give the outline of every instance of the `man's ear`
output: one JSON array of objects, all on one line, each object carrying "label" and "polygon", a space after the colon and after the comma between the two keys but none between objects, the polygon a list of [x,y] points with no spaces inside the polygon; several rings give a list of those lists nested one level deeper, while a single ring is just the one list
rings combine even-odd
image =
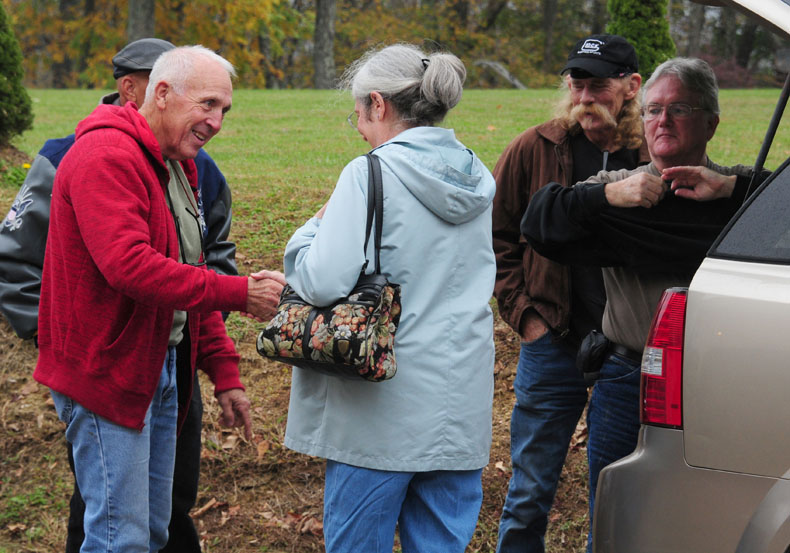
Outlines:
[{"label": "man's ear", "polygon": [[707,118],[706,122],[707,132],[707,140],[709,141],[714,135],[720,120],[719,115],[717,114],[710,114]]},{"label": "man's ear", "polygon": [[172,92],[172,89],[167,82],[162,81],[157,84],[154,90],[154,97],[156,105],[160,109],[165,109],[168,95]]},{"label": "man's ear", "polygon": [[635,98],[639,91],[642,81],[642,76],[638,73],[634,73],[629,76],[626,84],[627,88],[625,96],[625,99],[628,100]]},{"label": "man's ear", "polygon": [[136,83],[131,75],[124,75],[117,82],[117,89],[121,97],[121,103],[122,105],[129,101],[134,102],[139,105],[143,98],[138,98],[138,93],[136,89]]}]

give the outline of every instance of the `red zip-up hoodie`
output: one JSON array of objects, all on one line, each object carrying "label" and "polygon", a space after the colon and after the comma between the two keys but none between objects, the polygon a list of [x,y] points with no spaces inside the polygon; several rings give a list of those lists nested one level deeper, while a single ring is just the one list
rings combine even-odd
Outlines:
[{"label": "red zip-up hoodie", "polygon": [[[238,357],[224,327],[219,310],[246,310],[247,278],[223,275],[177,262],[178,246],[174,223],[164,197],[169,175],[157,142],[146,121],[133,103],[124,106],[100,105],[76,127],[76,141],[59,166],[54,183],[39,310],[39,358],[33,377],[39,382],[67,396],[97,414],[123,426],[142,430],[145,413],[157,386],[176,308],[188,312],[192,367],[204,369],[215,384],[215,393],[242,387],[238,372]],[[193,160],[181,163],[192,187],[196,185],[196,170]]]}]

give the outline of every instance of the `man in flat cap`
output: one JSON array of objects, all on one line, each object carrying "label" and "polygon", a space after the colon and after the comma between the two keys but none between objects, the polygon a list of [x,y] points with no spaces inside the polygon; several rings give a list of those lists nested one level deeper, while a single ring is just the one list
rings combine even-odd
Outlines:
[{"label": "man in flat cap", "polygon": [[[0,310],[18,335],[24,339],[35,338],[38,328],[38,311],[44,255],[47,238],[53,182],[59,163],[74,143],[76,137],[72,134],[64,138],[48,140],[36,156],[11,210],[0,226]],[[169,541],[163,552],[196,553],[200,551],[199,538],[189,513],[196,501],[199,471],[203,406],[196,378],[187,414],[178,438],[173,495],[173,506],[169,529]],[[224,176],[206,152],[201,149],[196,158],[200,210],[204,217],[205,260],[208,267],[221,274],[236,275],[235,246],[228,238],[231,222],[231,195]],[[129,43],[112,58],[117,91],[102,98],[101,103],[123,105],[128,102],[142,103],[152,67],[159,55],[174,48],[170,42],[155,38],[145,38]],[[76,482],[70,505],[66,553],[77,553],[84,539],[83,520],[85,506]],[[187,353],[178,357],[179,373],[188,378],[191,374]],[[69,458],[72,463],[72,452],[69,444]],[[181,396],[180,401],[184,404],[188,399]]]},{"label": "man in flat cap", "polygon": [[557,264],[536,253],[521,236],[520,222],[533,194],[553,180],[567,187],[602,170],[631,169],[650,160],[643,146],[638,93],[641,83],[635,49],[622,37],[614,35],[592,35],[581,40],[572,48],[563,71],[563,94],[558,103],[555,118],[522,132],[505,150],[493,171],[498,184],[493,209],[493,242],[497,260],[497,277],[495,291],[500,315],[523,340],[514,385],[516,399],[511,420],[511,443],[512,475],[499,527],[498,553],[542,553],[549,512],[572,434],[587,402],[589,384],[576,367],[576,355],[582,338],[592,329],[600,329],[605,299],[600,269]]}]

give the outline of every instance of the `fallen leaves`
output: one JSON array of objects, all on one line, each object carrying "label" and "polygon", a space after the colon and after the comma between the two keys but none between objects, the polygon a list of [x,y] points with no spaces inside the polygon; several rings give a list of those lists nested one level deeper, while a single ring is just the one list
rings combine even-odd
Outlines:
[{"label": "fallen leaves", "polygon": [[223,527],[229,520],[240,515],[241,511],[241,505],[230,505],[226,502],[219,501],[215,498],[212,498],[201,507],[195,510],[191,514],[192,518],[196,520],[200,519],[209,512],[215,510],[220,510],[220,519],[218,525],[219,527]]},{"label": "fallen leaves", "polygon": [[264,527],[276,527],[288,530],[292,530],[302,534],[311,534],[317,536],[323,536],[323,522],[309,512],[301,514],[293,512],[289,512],[282,518],[278,517],[271,511],[266,511],[260,514],[264,519]]},{"label": "fallen leaves", "polygon": [[498,461],[497,463],[496,461],[495,467],[501,474],[507,477],[511,476],[510,475],[510,469],[502,461]]},{"label": "fallen leaves", "polygon": [[16,534],[21,533],[27,530],[27,526],[24,524],[18,523],[14,523],[16,524],[10,524],[6,526],[6,529],[12,534]]},{"label": "fallen leaves", "polygon": [[588,430],[586,422],[586,417],[582,416],[579,421],[570,441],[569,445],[571,450],[586,449],[586,445],[588,434]]},{"label": "fallen leaves", "polygon": [[268,452],[271,446],[269,441],[264,440],[257,443],[257,455],[256,459],[259,463],[263,461],[266,453]]}]

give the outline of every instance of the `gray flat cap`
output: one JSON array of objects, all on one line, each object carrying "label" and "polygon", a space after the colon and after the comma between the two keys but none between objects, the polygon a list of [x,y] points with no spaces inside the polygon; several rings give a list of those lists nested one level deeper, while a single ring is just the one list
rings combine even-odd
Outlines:
[{"label": "gray flat cap", "polygon": [[114,69],[113,76],[116,79],[128,74],[139,71],[150,71],[155,61],[162,53],[175,48],[173,44],[167,41],[155,38],[143,38],[128,44],[117,53],[112,59]]}]

